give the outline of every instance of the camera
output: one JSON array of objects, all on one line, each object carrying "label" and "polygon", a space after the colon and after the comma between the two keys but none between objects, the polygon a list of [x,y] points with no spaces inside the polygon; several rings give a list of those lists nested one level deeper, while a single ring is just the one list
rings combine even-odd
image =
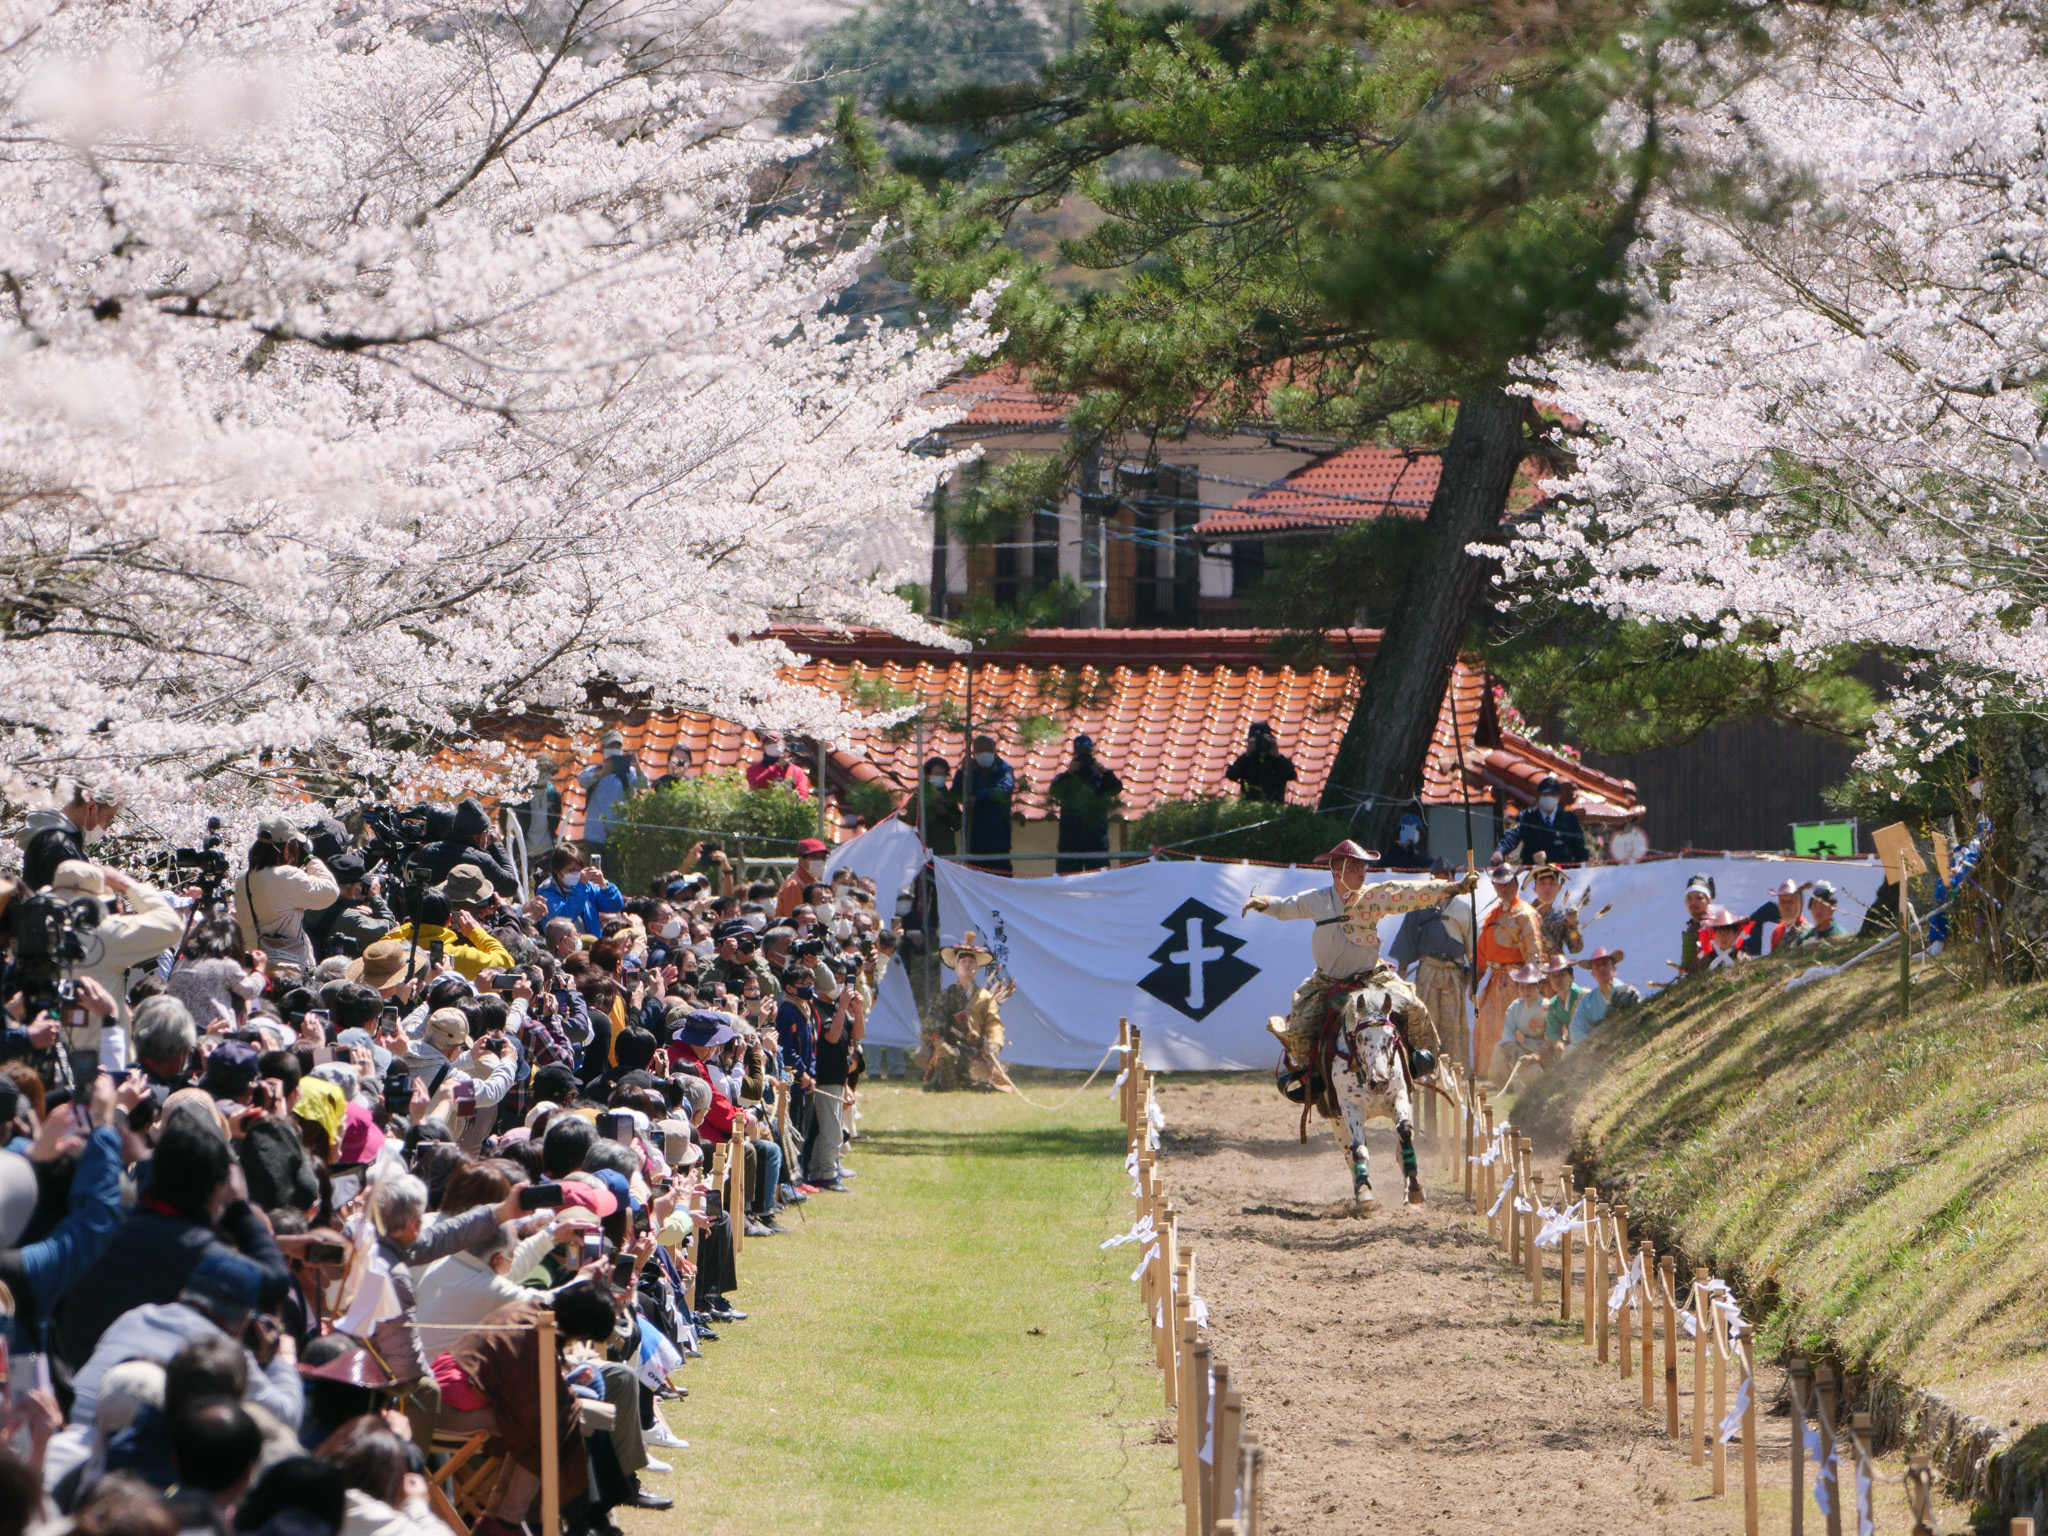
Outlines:
[{"label": "camera", "polygon": [[791,957],[814,957],[824,954],[825,941],[820,937],[796,941],[791,948]]},{"label": "camera", "polygon": [[700,846],[699,856],[707,859],[722,851],[722,845],[716,840],[704,840]]},{"label": "camera", "polygon": [[194,885],[200,888],[203,900],[210,905],[217,904],[221,891],[230,881],[231,865],[227,852],[218,846],[215,839],[208,838],[204,846],[197,848],[175,848],[166,853],[155,854],[146,860],[148,867],[160,874],[168,884]]},{"label": "camera", "polygon": [[383,1086],[383,1103],[388,1115],[403,1116],[409,1111],[412,1092],[412,1080],[409,1073],[402,1064],[394,1063],[387,1072]]},{"label": "camera", "polygon": [[103,947],[95,931],[104,916],[103,904],[89,895],[44,890],[13,904],[14,956],[22,983],[25,1017],[31,1020],[44,1011],[58,1017],[75,996],[75,985],[63,976],[64,971],[88,967],[99,959]]}]

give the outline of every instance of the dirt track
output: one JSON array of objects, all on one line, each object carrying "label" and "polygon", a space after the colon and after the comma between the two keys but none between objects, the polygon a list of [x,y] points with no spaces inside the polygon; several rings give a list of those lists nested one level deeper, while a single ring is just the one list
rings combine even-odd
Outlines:
[{"label": "dirt track", "polygon": [[[1258,1206],[1305,1213],[1349,1196],[1349,1173],[1328,1132],[1312,1126],[1307,1147],[1296,1144],[1296,1114],[1267,1084],[1163,1080],[1158,1091],[1167,1126],[1161,1153],[1180,1216],[1182,1251],[1195,1254],[1195,1289],[1210,1302],[1211,1340],[1248,1405],[1247,1427],[1267,1446],[1267,1528],[1275,1536],[1333,1536],[1378,1531],[1498,1536],[1502,1533],[1721,1533],[1743,1529],[1735,1446],[1730,1448],[1730,1498],[1708,1498],[1708,1479],[1640,1408],[1640,1391],[1582,1346],[1577,1306],[1570,1326],[1557,1322],[1555,1256],[1544,1310],[1487,1239],[1483,1217],[1445,1183],[1440,1159],[1422,1151],[1428,1208],[1401,1206],[1397,1147],[1391,1130],[1375,1128],[1370,1137],[1375,1186],[1388,1206],[1364,1219],[1247,1213]],[[1764,1531],[1784,1531],[1789,1416],[1764,1418],[1758,1446],[1765,1473]],[[1690,1354],[1680,1352],[1681,1411],[1690,1413]],[[1772,1372],[1763,1403],[1779,1396]]]}]

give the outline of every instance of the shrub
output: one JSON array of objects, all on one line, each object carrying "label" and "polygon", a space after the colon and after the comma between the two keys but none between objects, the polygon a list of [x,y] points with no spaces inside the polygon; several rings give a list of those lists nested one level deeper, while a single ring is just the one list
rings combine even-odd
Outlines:
[{"label": "shrub", "polygon": [[1156,803],[1127,830],[1123,846],[1133,851],[1191,843],[1180,851],[1214,857],[1255,859],[1307,864],[1352,833],[1350,827],[1340,818],[1297,805],[1277,806],[1269,803],[1212,795]]},{"label": "shrub", "polygon": [[622,801],[614,810],[607,828],[606,872],[630,896],[645,894],[655,876],[681,867],[693,848],[707,836],[722,843],[739,871],[745,855],[789,857],[798,841],[816,835],[816,803],[798,797],[781,783],[761,791],[749,790],[741,771],[693,777]]}]

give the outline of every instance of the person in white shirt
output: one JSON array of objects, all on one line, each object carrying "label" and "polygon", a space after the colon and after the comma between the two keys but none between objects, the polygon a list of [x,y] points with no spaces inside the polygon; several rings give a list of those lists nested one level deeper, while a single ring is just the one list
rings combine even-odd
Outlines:
[{"label": "person in white shirt", "polygon": [[312,856],[303,834],[284,817],[269,817],[259,824],[256,842],[250,848],[248,869],[233,886],[235,917],[247,950],[261,949],[272,963],[288,963],[310,972],[316,963],[312,945],[304,929],[305,913],[323,911],[340,898],[340,885],[320,860]]},{"label": "person in white shirt", "polygon": [[568,1228],[596,1224],[593,1214],[579,1207],[541,1213],[515,1225],[500,1225],[496,1235],[474,1250],[452,1254],[427,1266],[417,1281],[415,1315],[426,1360],[452,1348],[459,1339],[499,1307],[533,1293],[545,1299],[551,1292],[532,1293],[523,1284]]},{"label": "person in white shirt", "polygon": [[89,1012],[85,1024],[63,1026],[66,1046],[75,1055],[97,1058],[99,1065],[118,1075],[130,1065],[125,1029],[129,1019],[128,972],[135,967],[154,964],[163,951],[178,944],[183,934],[184,921],[165,893],[118,871],[75,859],[60,863],[51,882],[51,890],[88,895],[105,903],[119,896],[130,910],[104,916],[93,931],[98,945],[98,960],[78,973],[99,983],[113,999],[116,1013],[104,1024]]}]

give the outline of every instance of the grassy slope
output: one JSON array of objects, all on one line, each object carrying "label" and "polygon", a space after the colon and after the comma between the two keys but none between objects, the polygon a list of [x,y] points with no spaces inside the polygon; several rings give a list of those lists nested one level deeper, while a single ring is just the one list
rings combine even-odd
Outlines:
[{"label": "grassy slope", "polygon": [[[636,1518],[635,1531],[832,1532],[839,1536],[926,1531],[1048,1530],[1140,1536],[1180,1527],[1172,1448],[1152,1442],[1161,1407],[1127,1248],[1101,1253],[1097,1244],[1131,1220],[1120,1127],[1101,1083],[1068,1109],[1050,1115],[997,1095],[928,1095],[892,1084],[870,1088],[850,1165],[860,1171],[855,1194],[814,1196],[792,1235],[748,1243],[736,1303],[751,1313],[677,1378],[693,1395],[667,1415],[693,1449],[673,1454],[676,1474],[650,1480],[689,1514]],[[1031,1084],[1032,1097],[1053,1104],[1072,1088]]]},{"label": "grassy slope", "polygon": [[1701,978],[1531,1088],[1515,1112],[1538,1136],[1565,1137],[1596,1162],[1602,1185],[1631,1182],[1630,1205],[1690,1256],[1738,1279],[1764,1318],[1766,1342],[1834,1348],[1848,1364],[1894,1375],[1996,1423],[2048,1421],[2048,987],[1971,995],[1940,979],[1916,987],[1912,1021],[1898,1021],[1895,967],[1871,966],[1788,994],[1781,989],[1788,971],[1768,964],[1739,980]]}]

